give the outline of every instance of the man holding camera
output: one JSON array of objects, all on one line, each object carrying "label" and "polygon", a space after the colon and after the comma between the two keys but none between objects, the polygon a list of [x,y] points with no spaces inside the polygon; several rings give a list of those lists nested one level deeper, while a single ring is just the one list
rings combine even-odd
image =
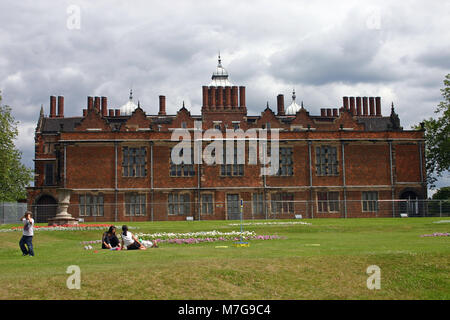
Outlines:
[{"label": "man holding camera", "polygon": [[23,253],[23,256],[34,256],[34,253],[32,241],[34,233],[34,220],[32,217],[32,213],[29,211],[27,211],[22,219],[24,226],[23,231],[23,235],[19,243],[19,245]]}]

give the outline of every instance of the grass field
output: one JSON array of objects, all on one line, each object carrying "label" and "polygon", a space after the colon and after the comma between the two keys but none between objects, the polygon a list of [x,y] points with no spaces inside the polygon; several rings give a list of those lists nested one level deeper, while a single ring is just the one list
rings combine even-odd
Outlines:
[{"label": "grass field", "polygon": [[[10,232],[0,233],[0,299],[450,299],[450,237],[419,237],[424,234],[450,231],[450,223],[432,223],[445,218],[419,218],[391,219],[325,219],[303,220],[313,225],[259,225],[245,226],[245,230],[254,231],[258,234],[275,234],[287,238],[276,240],[252,240],[249,248],[237,248],[232,246],[232,242],[223,242],[192,244],[161,244],[160,248],[143,251],[134,251],[84,250],[79,241],[100,239],[102,231],[36,231],[33,239],[36,257],[23,257],[18,245],[22,232]],[[239,226],[230,226],[231,221],[184,221],[180,222],[126,223],[139,229],[130,231],[147,233],[160,232],[225,231],[239,231]],[[69,290],[66,285],[67,277],[66,270],[69,265],[78,265],[81,269],[81,290]],[[365,284],[368,277],[366,270],[369,265],[378,265],[381,270],[381,290],[369,290]],[[226,244],[229,248],[215,248]]]}]

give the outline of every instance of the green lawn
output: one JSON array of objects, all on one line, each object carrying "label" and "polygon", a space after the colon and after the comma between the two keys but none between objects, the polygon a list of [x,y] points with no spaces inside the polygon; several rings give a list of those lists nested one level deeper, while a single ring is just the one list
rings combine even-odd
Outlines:
[{"label": "green lawn", "polygon": [[[419,237],[423,234],[450,231],[450,223],[432,223],[447,218],[416,218],[390,219],[325,219],[303,220],[313,225],[278,225],[246,226],[245,230],[254,231],[258,234],[275,234],[287,238],[279,240],[253,240],[247,248],[234,248],[231,242],[204,243],[187,245],[171,244],[161,244],[160,248],[143,251],[134,251],[84,250],[79,241],[100,239],[102,231],[36,231],[34,239],[36,257],[23,257],[18,246],[21,232],[0,233],[0,299],[450,299],[450,237]],[[235,221],[184,221],[180,222],[126,223],[139,229],[130,231],[150,233],[156,232],[227,231],[239,231],[239,226],[229,226]],[[66,270],[69,265],[78,265],[81,269],[81,290],[69,290],[66,285],[67,276]],[[378,265],[381,270],[381,290],[369,290],[366,285],[367,277],[366,270],[369,265]],[[229,248],[215,248],[226,244]]]}]

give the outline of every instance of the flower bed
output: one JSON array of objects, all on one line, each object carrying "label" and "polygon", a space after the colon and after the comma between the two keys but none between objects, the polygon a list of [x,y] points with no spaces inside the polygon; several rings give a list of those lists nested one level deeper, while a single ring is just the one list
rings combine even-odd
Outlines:
[{"label": "flower bed", "polygon": [[[48,226],[41,226],[35,225],[33,228],[37,231],[78,231],[101,230],[105,230],[111,226],[111,224],[81,224],[77,225],[70,225]],[[0,229],[0,232],[5,232],[22,231],[24,226],[16,226],[9,229]],[[130,229],[137,229],[137,227],[127,227]],[[119,229],[121,227],[115,226]]]},{"label": "flower bed", "polygon": [[215,238],[226,238],[247,237],[256,236],[256,233],[253,231],[249,231],[239,232],[235,231],[227,232],[221,232],[214,230],[212,231],[205,231],[185,233],[167,233],[167,232],[147,234],[141,233],[136,234],[137,237],[146,240],[161,239],[159,240],[178,239],[189,239],[194,238],[198,239]]},{"label": "flower bed", "polygon": [[450,233],[435,233],[431,234],[426,234],[420,236],[422,237],[433,237],[446,236],[450,236]]},{"label": "flower bed", "polygon": [[[312,225],[311,223],[295,221],[296,222],[256,222],[242,223],[243,226],[256,225]],[[232,226],[237,226],[242,225],[239,223],[233,223],[228,225]]]}]

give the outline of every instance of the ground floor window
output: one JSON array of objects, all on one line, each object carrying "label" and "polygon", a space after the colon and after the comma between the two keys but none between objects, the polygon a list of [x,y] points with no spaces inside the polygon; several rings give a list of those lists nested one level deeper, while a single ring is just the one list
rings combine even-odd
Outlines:
[{"label": "ground floor window", "polygon": [[190,195],[186,194],[170,193],[168,196],[168,214],[171,215],[189,215],[190,213]]},{"label": "ground floor window", "polygon": [[366,192],[362,192],[362,204],[363,212],[377,212],[378,210],[378,192],[374,191],[370,191]]},{"label": "ground floor window", "polygon": [[97,195],[87,194],[83,194],[79,196],[79,215],[82,216],[103,216],[104,214],[104,198],[102,194]]},{"label": "ground floor window", "polygon": [[144,194],[132,193],[128,193],[126,194],[125,195],[125,215],[128,216],[145,216],[146,214],[146,195]]},{"label": "ground floor window", "polygon": [[213,195],[211,194],[202,194],[201,197],[201,213],[204,214],[213,214]]},{"label": "ground floor window", "polygon": [[295,194],[291,193],[279,192],[281,193],[275,193],[271,195],[271,210],[273,214],[285,214],[294,213],[294,195]]},{"label": "ground floor window", "polygon": [[339,212],[340,208],[339,203],[339,192],[317,192],[317,206],[318,212],[326,213],[329,212]]}]

